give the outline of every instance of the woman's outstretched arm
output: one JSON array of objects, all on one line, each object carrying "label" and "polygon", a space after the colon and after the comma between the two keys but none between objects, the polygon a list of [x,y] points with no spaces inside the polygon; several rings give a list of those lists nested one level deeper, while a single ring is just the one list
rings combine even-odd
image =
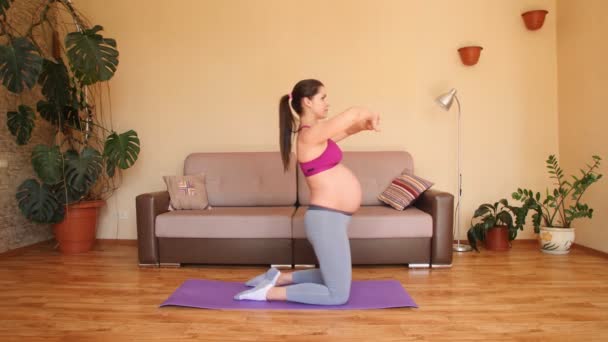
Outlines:
[{"label": "woman's outstretched arm", "polygon": [[332,139],[335,142],[337,142],[362,131],[369,130],[373,130],[380,131],[379,126],[380,117],[379,115],[372,119],[362,120],[356,122],[349,127],[335,135]]},{"label": "woman's outstretched arm", "polygon": [[365,121],[377,122],[378,114],[361,107],[353,107],[325,121],[320,122],[310,129],[300,133],[301,137],[305,143],[316,144],[326,141],[345,131],[352,126],[360,122],[367,122]]}]

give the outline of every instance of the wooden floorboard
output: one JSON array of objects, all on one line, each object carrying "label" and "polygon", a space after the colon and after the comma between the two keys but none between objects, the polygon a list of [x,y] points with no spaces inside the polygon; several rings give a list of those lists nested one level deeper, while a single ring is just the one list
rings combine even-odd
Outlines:
[{"label": "wooden floorboard", "polygon": [[437,340],[488,341],[508,340],[535,341],[608,341],[608,257],[578,247],[566,256],[547,255],[538,251],[535,244],[528,241],[516,242],[510,252],[456,253],[452,269],[410,269],[400,266],[354,267],[353,279],[398,279],[419,305],[418,309],[398,309],[343,311],[229,311],[158,307],[185,279],[200,278],[233,281],[243,281],[263,271],[263,266],[214,266],[171,268],[140,268],[137,264],[137,246],[132,242],[113,243],[102,240],[91,253],[69,256],[58,254],[52,241],[13,254],[0,256],[0,341],[145,341],[164,340],[187,341],[368,341]]}]

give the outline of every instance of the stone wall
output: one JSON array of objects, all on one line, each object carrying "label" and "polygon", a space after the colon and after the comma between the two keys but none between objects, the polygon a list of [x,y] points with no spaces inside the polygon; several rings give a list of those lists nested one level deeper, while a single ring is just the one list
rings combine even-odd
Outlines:
[{"label": "stone wall", "polygon": [[[20,211],[15,195],[17,189],[22,182],[30,178],[36,178],[31,162],[31,154],[34,147],[38,144],[48,144],[52,142],[54,133],[51,125],[41,119],[36,120],[36,125],[32,133],[32,138],[27,145],[21,146],[17,145],[15,138],[7,128],[7,111],[14,110],[10,103],[15,101],[6,101],[10,96],[5,88],[1,86],[0,91],[0,201],[0,253],[20,247],[29,245],[53,238],[50,225],[32,223],[25,218]],[[32,95],[27,104],[35,108],[36,96]]]},{"label": "stone wall", "polygon": [[[9,93],[4,86],[0,85],[0,253],[46,240],[51,239],[53,235],[50,225],[32,223],[25,218],[20,211],[15,195],[17,189],[22,182],[30,178],[36,178],[31,162],[31,154],[34,147],[38,144],[48,144],[53,141],[54,133],[51,125],[36,114],[38,118],[35,122],[35,127],[32,133],[32,137],[28,144],[23,146],[17,145],[15,138],[10,132],[7,125],[7,112],[16,110],[18,104],[26,104],[35,109],[37,101],[41,98],[39,86],[30,91],[25,91],[21,94],[17,95]],[[24,18],[23,13],[28,11],[33,7],[39,6],[43,2],[39,0],[26,0],[13,3],[7,16],[9,20],[16,18]],[[6,44],[6,36],[0,36],[0,44]],[[12,25],[19,27],[25,25],[13,20]],[[19,11],[10,15],[13,10]],[[40,48],[48,48],[46,45]]]}]

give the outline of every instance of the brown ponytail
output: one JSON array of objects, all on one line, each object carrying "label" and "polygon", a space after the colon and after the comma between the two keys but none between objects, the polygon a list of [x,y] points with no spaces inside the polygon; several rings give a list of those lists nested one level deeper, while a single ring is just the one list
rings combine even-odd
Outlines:
[{"label": "brown ponytail", "polygon": [[319,88],[324,85],[319,81],[314,79],[307,79],[300,81],[295,85],[290,95],[286,95],[282,96],[279,103],[279,115],[280,137],[280,150],[284,168],[284,172],[288,170],[290,160],[292,139],[292,135],[295,131],[295,121],[290,108],[290,96],[291,94],[291,106],[298,115],[302,115],[302,105],[301,100],[304,98],[311,98],[318,93]]},{"label": "brown ponytail", "polygon": [[279,104],[280,147],[281,155],[285,172],[289,167],[292,139],[292,132],[293,132],[295,123],[289,105],[289,95],[285,95],[281,97]]}]

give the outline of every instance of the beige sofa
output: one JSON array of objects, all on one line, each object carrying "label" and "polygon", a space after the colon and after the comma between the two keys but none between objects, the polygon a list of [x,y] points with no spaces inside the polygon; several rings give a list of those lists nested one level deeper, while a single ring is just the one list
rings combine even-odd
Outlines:
[{"label": "beige sofa", "polygon": [[[206,187],[211,210],[183,210],[169,211],[169,193],[165,191],[142,194],[136,197],[139,265],[227,264],[314,265],[317,261],[311,246],[305,236],[303,220],[309,201],[309,192],[304,178],[293,158],[290,170],[284,174],[279,152],[236,152],[232,153],[195,153],[188,156],[184,164],[184,175],[206,172]],[[349,229],[349,234],[353,264],[406,264],[412,267],[448,267],[452,262],[453,195],[430,188],[414,204],[403,211],[398,211],[380,202],[377,197],[390,183],[393,178],[405,170],[413,171],[413,160],[409,153],[400,151],[357,152],[345,151],[342,163],[352,170],[361,183],[363,196],[362,206],[353,216]]]}]

